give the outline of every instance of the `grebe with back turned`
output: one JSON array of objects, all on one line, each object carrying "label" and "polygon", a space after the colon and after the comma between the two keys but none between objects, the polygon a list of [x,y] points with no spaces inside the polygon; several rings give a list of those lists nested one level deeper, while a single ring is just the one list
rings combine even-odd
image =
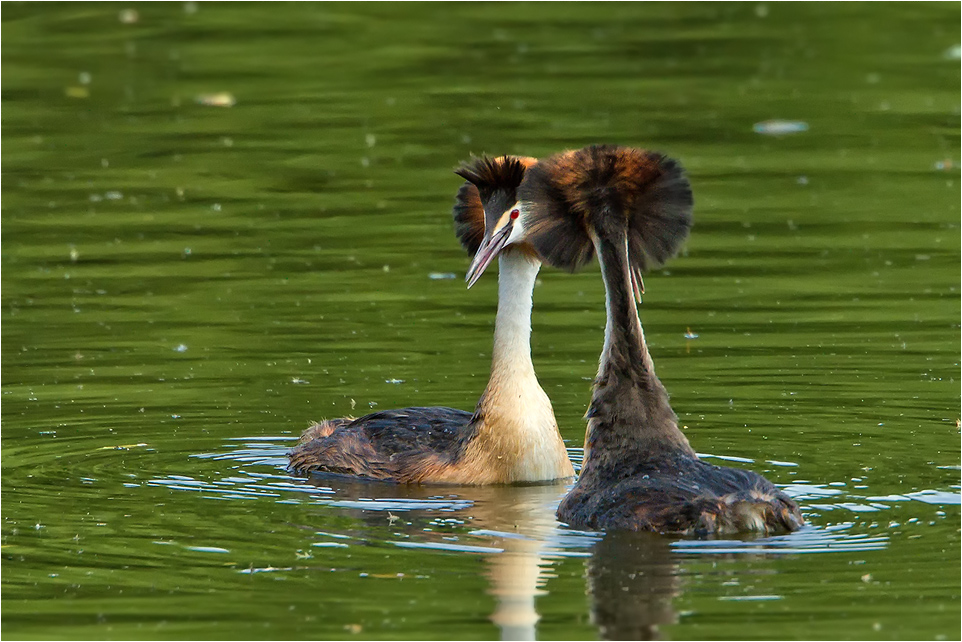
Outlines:
[{"label": "grebe with back turned", "polygon": [[678,163],[658,154],[626,147],[594,146],[549,157],[530,167],[518,191],[520,216],[504,221],[489,234],[489,239],[530,244],[545,263],[573,271],[598,255],[606,291],[607,319],[604,346],[589,408],[583,468],[576,483],[559,505],[558,518],[576,528],[718,534],[739,531],[795,531],[804,521],[795,502],[760,475],[750,471],[712,465],[699,459],[678,427],[666,390],[655,374],[634,300],[643,292],[641,271],[661,264],[674,255],[689,232],[693,201],[690,185]]},{"label": "grebe with back turned", "polygon": [[[321,421],[306,430],[290,454],[290,467],[297,472],[328,472],[402,483],[488,484],[545,481],[573,477],[574,472],[558,429],[550,401],[537,381],[530,355],[530,318],[535,280],[541,264],[529,246],[520,243],[499,254],[499,294],[490,379],[473,413],[445,407],[416,407],[377,412],[356,419],[348,417]],[[486,229],[495,229],[497,221],[510,218],[516,201],[516,190],[534,159],[505,156],[492,159],[480,158],[456,171],[466,181],[458,191],[454,212],[456,231],[465,248],[476,255],[469,272],[475,280],[495,255],[477,251],[492,247]]]}]

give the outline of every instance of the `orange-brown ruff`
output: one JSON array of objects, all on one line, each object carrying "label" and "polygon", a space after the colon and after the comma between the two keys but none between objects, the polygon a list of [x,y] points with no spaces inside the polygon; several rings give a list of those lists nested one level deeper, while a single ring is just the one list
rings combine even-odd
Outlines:
[{"label": "orange-brown ruff", "polygon": [[530,168],[518,193],[524,212],[525,238],[547,263],[574,270],[597,253],[606,289],[607,321],[605,343],[588,413],[584,466],[577,482],[558,508],[558,518],[576,528],[718,534],[739,531],[792,531],[804,524],[796,503],[761,476],[750,471],[712,465],[699,460],[679,428],[666,391],[655,374],[632,294],[641,291],[641,270],[661,264],[675,253],[690,231],[693,200],[689,184],[679,164],[665,156],[630,148],[596,146],[554,156]]},{"label": "orange-brown ruff", "polygon": [[[473,413],[442,407],[417,407],[377,412],[357,419],[341,418],[322,421],[306,430],[289,456],[294,471],[338,473],[404,483],[488,484],[545,481],[574,476],[549,400],[536,379],[530,355],[530,313],[535,278],[541,265],[529,247],[517,246],[500,253],[499,300],[490,380]],[[457,171],[467,182],[460,188],[454,210],[456,231],[464,247],[474,254],[485,237],[486,218],[495,219],[516,202],[516,188],[534,159],[501,157],[494,159],[481,158]]]}]

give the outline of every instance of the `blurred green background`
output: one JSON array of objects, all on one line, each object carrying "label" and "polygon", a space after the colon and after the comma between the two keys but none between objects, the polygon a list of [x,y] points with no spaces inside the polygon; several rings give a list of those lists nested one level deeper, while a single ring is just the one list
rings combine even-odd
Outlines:
[{"label": "blurred green background", "polygon": [[[706,638],[959,639],[959,169],[960,9],[958,3],[279,4],[183,3],[4,3],[2,15],[2,633],[9,638],[352,638],[635,637]],[[453,236],[449,210],[460,181],[451,170],[473,154],[541,155],[602,141],[651,148],[678,158],[690,173],[696,200],[695,226],[683,254],[651,276],[641,313],[654,360],[696,450],[763,473],[797,497],[811,526],[791,537],[713,543],[579,534],[555,524],[551,511],[565,489],[407,488],[289,476],[283,453],[312,419],[408,405],[447,405],[471,410],[487,379],[497,284],[489,275],[467,292],[461,279],[469,261]],[[576,459],[604,324],[604,294],[596,266],[574,276],[544,268],[534,297],[534,362]]]}]

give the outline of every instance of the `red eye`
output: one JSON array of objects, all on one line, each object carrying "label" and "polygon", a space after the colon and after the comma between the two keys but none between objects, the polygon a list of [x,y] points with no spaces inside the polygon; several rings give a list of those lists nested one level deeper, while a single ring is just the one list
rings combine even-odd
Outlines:
[{"label": "red eye", "polygon": [[513,221],[519,217],[520,213],[519,209],[513,209],[510,213],[510,217]]}]

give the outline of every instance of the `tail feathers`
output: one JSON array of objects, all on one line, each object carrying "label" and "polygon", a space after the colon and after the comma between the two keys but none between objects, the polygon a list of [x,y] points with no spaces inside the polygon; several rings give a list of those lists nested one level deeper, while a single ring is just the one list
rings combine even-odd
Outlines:
[{"label": "tail feathers", "polygon": [[[718,533],[743,531],[765,533],[796,530],[802,526],[804,521],[795,503],[789,498],[781,493],[771,495],[753,491],[730,494],[722,497],[718,503],[718,509],[712,517],[715,521],[714,528],[708,531]],[[708,516],[709,512],[703,512],[703,517]],[[696,527],[696,531],[701,529]]]}]

